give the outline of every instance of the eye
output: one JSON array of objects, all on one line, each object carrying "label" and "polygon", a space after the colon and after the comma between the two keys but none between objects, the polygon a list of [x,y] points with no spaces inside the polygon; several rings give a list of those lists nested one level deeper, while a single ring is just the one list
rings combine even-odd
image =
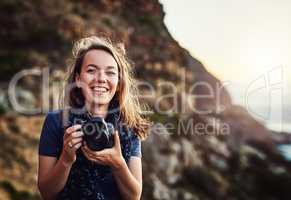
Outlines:
[{"label": "eye", "polygon": [[89,73],[94,73],[95,71],[95,69],[93,68],[89,68],[85,71]]},{"label": "eye", "polygon": [[106,73],[109,75],[114,76],[112,75],[116,75],[116,72],[114,71],[107,71]]}]

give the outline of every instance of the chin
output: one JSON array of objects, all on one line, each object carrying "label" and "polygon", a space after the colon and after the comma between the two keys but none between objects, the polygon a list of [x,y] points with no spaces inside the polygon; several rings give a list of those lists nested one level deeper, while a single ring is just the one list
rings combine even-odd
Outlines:
[{"label": "chin", "polygon": [[111,99],[103,98],[95,98],[97,99],[93,99],[92,104],[97,105],[109,105]]}]

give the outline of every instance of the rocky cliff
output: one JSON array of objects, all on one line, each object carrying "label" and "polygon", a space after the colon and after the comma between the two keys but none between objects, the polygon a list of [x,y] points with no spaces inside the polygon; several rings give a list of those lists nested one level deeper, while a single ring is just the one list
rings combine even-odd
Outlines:
[{"label": "rocky cliff", "polygon": [[[291,182],[290,163],[283,158],[276,149],[272,133],[249,115],[247,111],[238,106],[232,105],[230,95],[221,85],[220,81],[208,72],[200,61],[194,58],[174,40],[163,23],[164,14],[162,5],[156,0],[141,0],[133,1],[121,0],[99,1],[42,1],[17,1],[5,0],[0,2],[1,43],[0,56],[1,95],[7,97],[7,86],[13,75],[23,69],[42,69],[49,67],[51,86],[62,80],[67,61],[71,54],[72,41],[86,34],[105,32],[111,34],[114,38],[125,42],[129,56],[135,63],[134,73],[139,81],[146,81],[154,86],[158,94],[153,98],[140,100],[148,104],[155,113],[148,116],[154,123],[150,136],[143,144],[143,199],[289,199]],[[43,116],[25,116],[14,113],[8,100],[4,99],[1,105],[0,134],[1,139],[0,154],[0,199],[39,199],[36,184],[38,138],[43,120]],[[17,88],[18,94],[25,99],[22,103],[41,105],[41,97],[38,78],[27,78],[21,81],[21,87]],[[178,89],[175,93],[175,98],[165,98],[160,100],[157,111],[157,96],[172,94],[170,88],[161,88],[161,83],[172,82]],[[50,97],[53,105],[55,93],[51,92]],[[196,98],[201,95],[208,95],[212,98]],[[147,93],[146,88],[140,88],[141,93]],[[167,129],[167,124],[173,125]]]}]

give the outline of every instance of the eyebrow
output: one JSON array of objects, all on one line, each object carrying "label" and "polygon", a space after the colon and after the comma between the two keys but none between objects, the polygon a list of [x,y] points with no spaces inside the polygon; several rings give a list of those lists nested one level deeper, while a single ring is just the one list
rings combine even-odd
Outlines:
[{"label": "eyebrow", "polygon": [[[101,69],[100,68],[98,65],[92,64],[88,64],[87,67],[93,67],[97,69]],[[116,69],[116,67],[114,66],[107,66],[106,69]]]}]

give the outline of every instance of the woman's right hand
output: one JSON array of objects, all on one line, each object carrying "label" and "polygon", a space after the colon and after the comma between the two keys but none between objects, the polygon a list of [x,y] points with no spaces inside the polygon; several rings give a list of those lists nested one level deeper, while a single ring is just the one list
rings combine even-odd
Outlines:
[{"label": "woman's right hand", "polygon": [[77,124],[78,125],[74,125],[66,129],[64,134],[63,141],[63,148],[62,153],[60,158],[65,165],[71,165],[75,162],[76,158],[76,150],[80,148],[82,145],[83,137],[82,139],[83,133],[80,129],[81,129],[81,125]]}]

